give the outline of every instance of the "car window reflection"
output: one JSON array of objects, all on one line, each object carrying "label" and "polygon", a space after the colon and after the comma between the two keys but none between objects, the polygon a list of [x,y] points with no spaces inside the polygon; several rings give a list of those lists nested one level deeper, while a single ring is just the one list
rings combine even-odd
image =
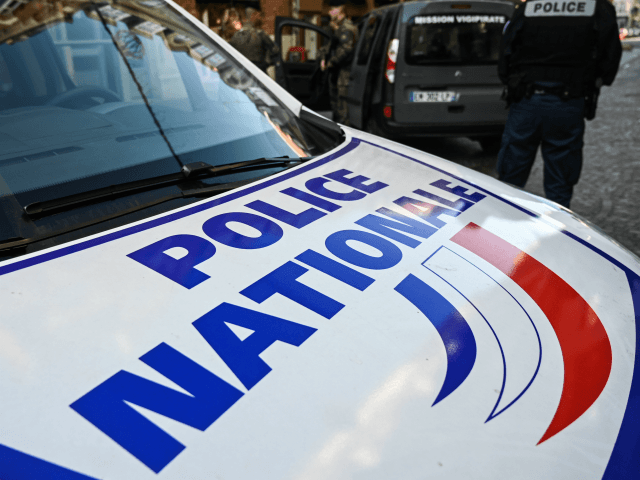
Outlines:
[{"label": "car window reflection", "polygon": [[12,26],[0,31],[0,174],[14,194],[33,192],[59,184],[66,195],[101,187],[101,174],[122,170],[131,176],[131,168],[138,166],[140,178],[176,171],[181,164],[200,161],[215,165],[261,157],[304,156],[319,153],[316,147],[301,131],[294,116],[258,80],[214,43],[204,38],[166,4],[154,1],[102,4],[97,8],[89,3],[74,2],[38,3],[46,8],[35,18],[25,6],[15,9]]}]

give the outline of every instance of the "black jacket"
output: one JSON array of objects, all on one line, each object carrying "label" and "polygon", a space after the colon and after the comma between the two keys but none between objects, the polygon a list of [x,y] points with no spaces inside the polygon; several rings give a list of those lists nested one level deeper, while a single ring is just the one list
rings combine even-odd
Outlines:
[{"label": "black jacket", "polygon": [[[514,80],[527,85],[537,82],[548,82],[561,83],[569,89],[574,97],[583,95],[589,84],[601,77],[603,85],[611,85],[617,73],[622,53],[614,7],[606,0],[531,0],[517,6],[512,18],[505,28],[502,40],[498,70],[501,81],[505,84],[513,84]],[[563,13],[567,10],[573,13]]]}]

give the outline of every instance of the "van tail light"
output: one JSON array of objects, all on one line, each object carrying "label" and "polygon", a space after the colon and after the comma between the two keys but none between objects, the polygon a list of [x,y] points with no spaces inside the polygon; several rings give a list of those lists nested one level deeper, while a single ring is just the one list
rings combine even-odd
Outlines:
[{"label": "van tail light", "polygon": [[385,118],[390,119],[392,118],[393,113],[392,106],[387,105],[383,107],[383,114]]},{"label": "van tail light", "polygon": [[387,62],[386,67],[385,76],[389,83],[393,84],[395,80],[395,74],[399,43],[399,39],[392,39],[389,43],[387,54]]}]

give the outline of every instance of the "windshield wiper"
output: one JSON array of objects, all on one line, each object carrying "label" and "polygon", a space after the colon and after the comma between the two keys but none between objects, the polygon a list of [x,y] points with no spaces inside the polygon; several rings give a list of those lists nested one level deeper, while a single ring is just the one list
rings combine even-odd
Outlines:
[{"label": "windshield wiper", "polygon": [[[41,202],[34,202],[24,207],[24,211],[28,217],[39,217],[51,213],[91,203],[160,187],[178,184],[188,180],[196,180],[216,177],[233,173],[241,173],[279,167],[288,168],[312,159],[315,157],[290,158],[286,157],[264,158],[233,163],[215,167],[205,162],[197,162],[184,165],[180,172],[110,186],[86,192]],[[220,190],[221,185],[201,188],[197,190],[210,190],[214,193]]]},{"label": "windshield wiper", "polygon": [[132,214],[138,211],[153,207],[162,203],[182,198],[209,197],[227,192],[244,186],[270,176],[269,174],[236,182],[226,182],[221,184],[211,185],[189,189],[185,189],[175,193],[162,196],[128,208],[120,209],[118,211],[82,222],[78,222],[66,227],[28,237],[13,237],[4,239],[0,241],[0,258],[4,252],[23,249],[32,244],[80,230],[102,223],[115,220],[120,217]]}]

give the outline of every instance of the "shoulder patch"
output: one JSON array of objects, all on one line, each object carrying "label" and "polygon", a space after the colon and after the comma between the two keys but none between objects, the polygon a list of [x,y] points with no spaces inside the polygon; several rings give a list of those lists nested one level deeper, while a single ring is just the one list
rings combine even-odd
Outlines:
[{"label": "shoulder patch", "polygon": [[596,0],[536,0],[527,2],[525,8],[525,17],[589,17],[594,15],[596,3]]}]

